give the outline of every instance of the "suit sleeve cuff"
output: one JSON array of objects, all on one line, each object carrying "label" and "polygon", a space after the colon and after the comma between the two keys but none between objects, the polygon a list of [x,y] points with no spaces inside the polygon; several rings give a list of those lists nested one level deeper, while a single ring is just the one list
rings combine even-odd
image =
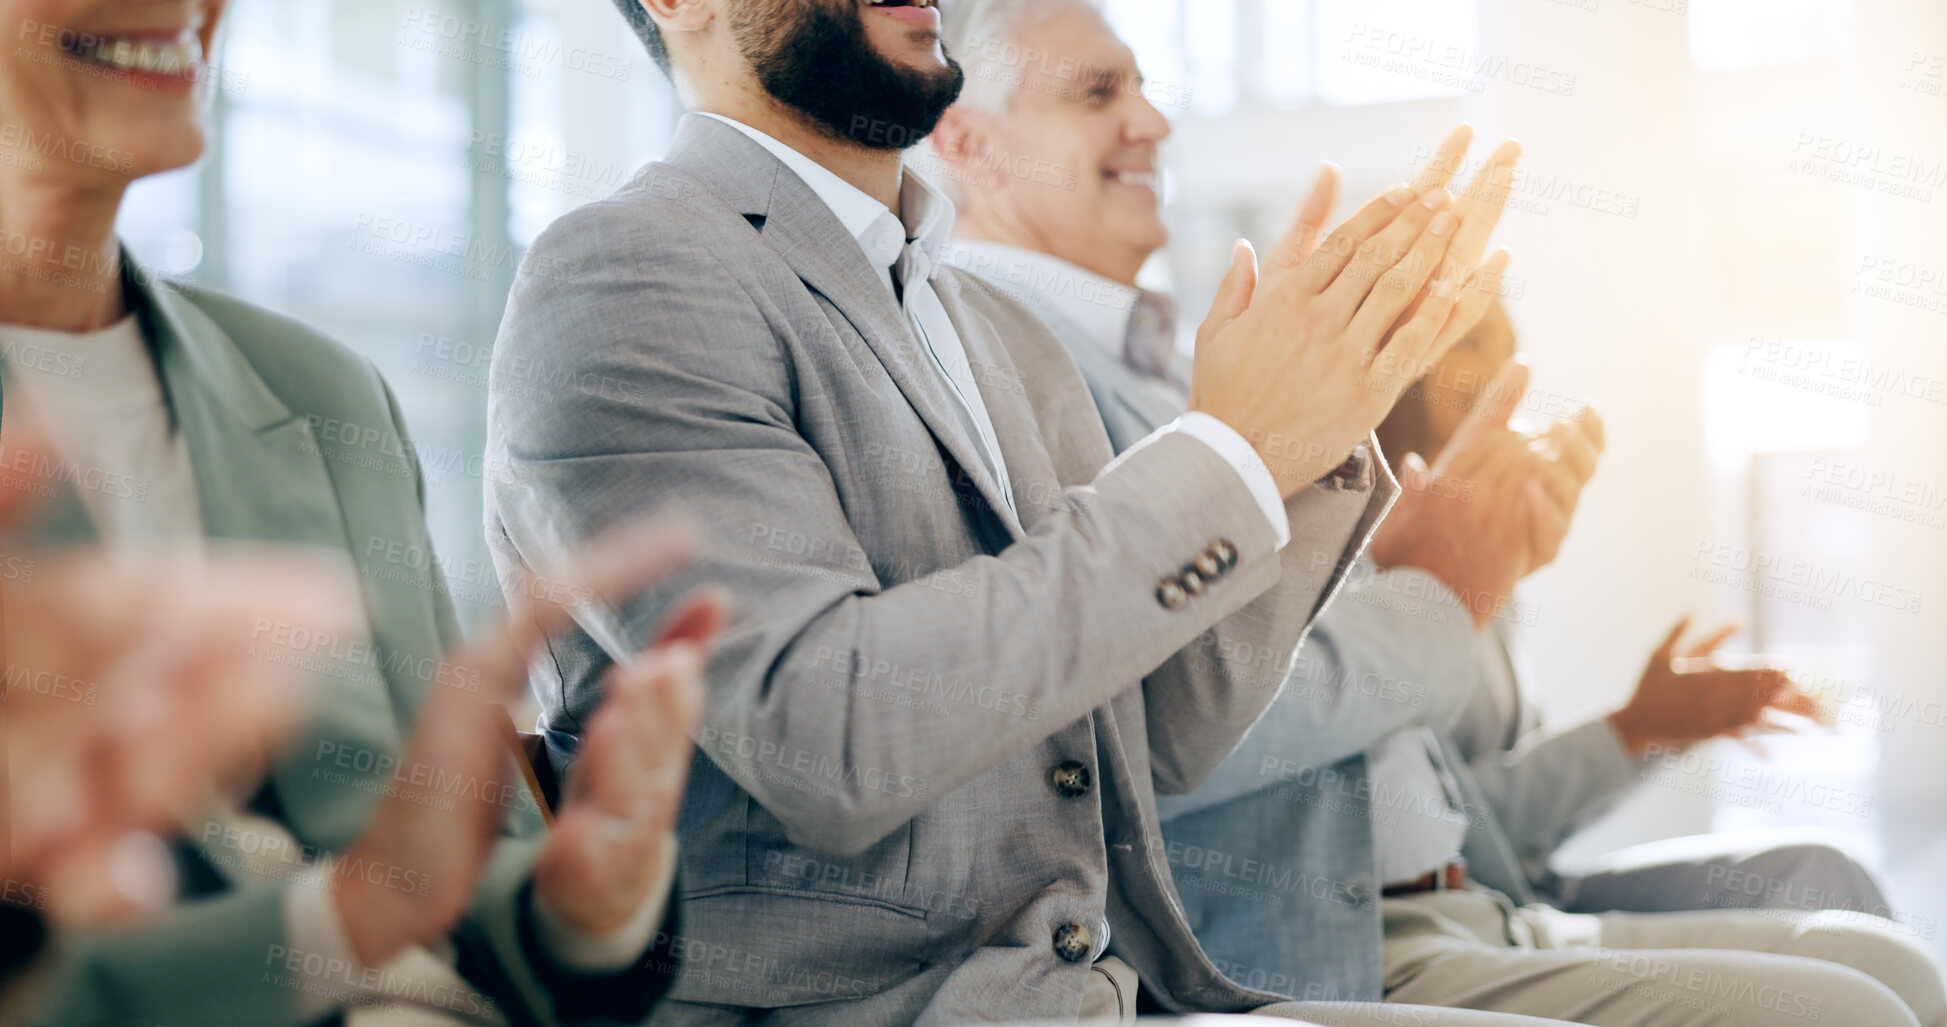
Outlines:
[{"label": "suit sleeve cuff", "polygon": [[536,939],[548,957],[565,970],[584,975],[605,975],[621,972],[638,962],[649,947],[657,928],[662,922],[675,870],[675,840],[672,834],[665,842],[667,856],[658,880],[643,904],[627,923],[609,934],[595,935],[571,925],[534,891],[529,893]]},{"label": "suit sleeve cuff", "polygon": [[1188,412],[1164,427],[1164,431],[1181,432],[1207,445],[1235,469],[1272,528],[1275,538],[1275,550],[1283,550],[1290,540],[1290,528],[1283,498],[1275,480],[1257,452],[1241,435],[1217,418],[1198,412]]}]

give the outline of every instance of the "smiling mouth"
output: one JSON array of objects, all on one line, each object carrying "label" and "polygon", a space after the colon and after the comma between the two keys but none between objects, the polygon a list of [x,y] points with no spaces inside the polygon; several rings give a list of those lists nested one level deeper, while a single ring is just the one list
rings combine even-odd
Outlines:
[{"label": "smiling mouth", "polygon": [[868,0],[868,5],[872,7],[888,8],[894,7],[931,8],[937,6],[938,0]]},{"label": "smiling mouth", "polygon": [[173,38],[98,36],[77,32],[61,42],[61,49],[79,59],[129,72],[169,77],[189,76],[203,58],[201,40],[191,31]]},{"label": "smiling mouth", "polygon": [[1104,172],[1104,177],[1119,184],[1146,187],[1160,191],[1162,185],[1162,173],[1158,171],[1119,171],[1111,170]]}]

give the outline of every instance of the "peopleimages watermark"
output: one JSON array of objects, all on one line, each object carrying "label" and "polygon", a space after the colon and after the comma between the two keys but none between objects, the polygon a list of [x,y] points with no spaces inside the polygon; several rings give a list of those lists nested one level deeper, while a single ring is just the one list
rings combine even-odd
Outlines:
[{"label": "peopleimages watermark", "polygon": [[1901,198],[1930,202],[1936,189],[1947,183],[1947,162],[1937,158],[1930,159],[1908,152],[1886,150],[1877,145],[1834,136],[1806,132],[1799,134],[1785,165],[1788,170]]},{"label": "peopleimages watermark", "polygon": [[1566,98],[1575,94],[1576,76],[1526,60],[1513,60],[1463,44],[1445,42],[1403,31],[1363,23],[1354,25],[1345,38],[1339,60],[1467,92],[1481,93],[1490,79]]},{"label": "peopleimages watermark", "polygon": [[1897,472],[1821,457],[1810,461],[1805,476],[1807,482],[1799,493],[1802,497],[1902,522],[1921,525],[1938,530],[1947,527],[1947,491],[1936,485]]},{"label": "peopleimages watermark", "polygon": [[1870,577],[1764,551],[1754,551],[1738,545],[1700,540],[1695,550],[1692,577],[1822,609],[1831,609],[1831,599],[1840,598],[1901,612],[1918,613],[1922,608],[1925,592]]},{"label": "peopleimages watermark", "polygon": [[396,45],[454,60],[502,70],[528,78],[540,78],[548,66],[621,82],[628,81],[633,73],[634,61],[627,56],[576,46],[566,46],[552,34],[490,24],[448,12],[414,6],[406,9]]},{"label": "peopleimages watermark", "polygon": [[1899,396],[1947,406],[1947,380],[1887,363],[1878,363],[1846,348],[1809,342],[1753,337],[1744,346],[1737,372],[1755,379],[1798,388],[1870,406],[1882,405],[1886,396]]},{"label": "peopleimages watermark", "polygon": [[423,1008],[447,1011],[480,1022],[505,1022],[504,1016],[491,998],[465,986],[463,979],[442,980],[415,974],[403,974],[392,969],[367,967],[342,957],[274,943],[267,948],[261,982],[324,998],[327,1002],[340,1006],[373,1001],[403,1003]]}]

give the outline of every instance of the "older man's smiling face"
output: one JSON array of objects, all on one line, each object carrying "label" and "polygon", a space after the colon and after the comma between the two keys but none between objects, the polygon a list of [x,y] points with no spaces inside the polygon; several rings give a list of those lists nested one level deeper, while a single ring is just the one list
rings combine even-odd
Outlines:
[{"label": "older man's smiling face", "polygon": [[1135,267],[1168,241],[1160,207],[1159,146],[1171,134],[1168,121],[1145,97],[1135,56],[1098,12],[1069,5],[1023,31],[1006,53],[1045,55],[1012,67],[966,54],[980,74],[1005,75],[1017,84],[1007,110],[986,119],[994,135],[992,160],[1002,169],[976,201],[990,205],[1002,220],[1031,232],[1039,249],[1087,268]]}]

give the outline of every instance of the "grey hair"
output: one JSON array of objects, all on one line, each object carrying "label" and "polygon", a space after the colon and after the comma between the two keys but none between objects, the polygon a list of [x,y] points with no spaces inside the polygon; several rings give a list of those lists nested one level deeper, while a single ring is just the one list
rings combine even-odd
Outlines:
[{"label": "grey hair", "polygon": [[967,77],[958,102],[995,113],[1005,112],[1022,82],[1026,63],[1016,46],[1019,37],[1066,8],[1081,8],[1102,15],[1101,0],[942,0],[942,43],[947,53],[963,65]]}]

